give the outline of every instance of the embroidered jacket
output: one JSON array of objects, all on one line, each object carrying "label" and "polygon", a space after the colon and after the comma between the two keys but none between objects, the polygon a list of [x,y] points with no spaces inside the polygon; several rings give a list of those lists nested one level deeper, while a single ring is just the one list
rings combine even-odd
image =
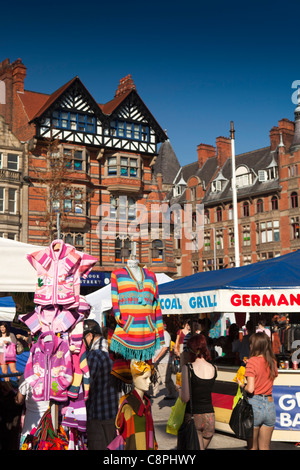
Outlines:
[{"label": "embroidered jacket", "polygon": [[125,450],[157,450],[158,448],[157,442],[155,436],[153,421],[151,410],[151,405],[149,399],[144,394],[144,400],[142,401],[140,397],[134,389],[132,392],[120,398],[120,404],[116,420],[116,427],[123,438],[125,442]]},{"label": "embroidered jacket", "polygon": [[24,373],[25,380],[30,384],[33,390],[33,399],[37,401],[53,400],[61,402],[68,400],[67,390],[73,379],[73,370],[71,357],[68,342],[61,339],[52,332],[48,332],[40,335],[37,341],[31,348],[29,356]]},{"label": "embroidered jacket", "polygon": [[[97,261],[95,257],[78,251],[72,246],[63,242],[62,240],[54,240],[48,248],[27,255],[27,258],[36,271],[38,277],[35,292],[34,303],[41,305],[66,305],[70,308],[74,308],[79,305],[80,285],[80,277],[86,278]],[[54,248],[58,243],[60,246],[59,250],[55,252]]]},{"label": "embroidered jacket", "polygon": [[161,309],[159,299],[156,275],[148,269],[142,269],[142,279],[141,284],[137,282],[129,268],[125,267],[113,272],[111,276],[111,295],[112,299],[113,313],[118,324],[111,338],[110,350],[121,355],[126,359],[136,359],[147,360],[152,358],[156,349],[159,349],[164,343],[164,334]]}]

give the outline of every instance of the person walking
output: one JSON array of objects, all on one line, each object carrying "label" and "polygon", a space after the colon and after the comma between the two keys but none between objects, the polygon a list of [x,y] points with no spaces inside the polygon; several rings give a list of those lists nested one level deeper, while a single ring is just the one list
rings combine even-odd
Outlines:
[{"label": "person walking", "polygon": [[163,398],[167,400],[175,399],[177,395],[176,388],[172,378],[172,374],[170,354],[171,338],[170,334],[167,330],[166,324],[164,322],[164,345],[157,352],[155,356],[152,361],[155,366],[157,370],[158,376],[158,380],[153,387],[153,395],[156,396],[159,390],[159,386],[161,382],[166,386],[168,394]]},{"label": "person walking", "polygon": [[[211,441],[215,431],[215,415],[212,403],[212,391],[217,375],[217,370],[215,366],[210,363],[210,354],[207,345],[206,337],[202,334],[196,334],[188,340],[187,345],[190,355],[190,364],[183,366],[182,373],[182,384],[179,390],[179,395],[183,401],[187,403],[185,413],[184,421],[187,422],[191,419],[190,398],[192,398],[194,419],[199,441],[200,449],[205,450]],[[191,391],[189,384],[189,365],[190,365],[191,383]]]},{"label": "person walking", "polygon": [[274,401],[272,394],[274,381],[278,374],[277,366],[270,339],[266,333],[262,332],[251,334],[250,341],[250,358],[246,361],[245,376],[247,381],[245,389],[249,397],[249,402],[253,407],[254,423],[253,438],[248,443],[249,450],[269,450],[273,431],[276,421],[276,413]]},{"label": "person walking", "polygon": [[86,403],[87,417],[87,444],[88,450],[106,450],[108,445],[115,438],[115,420],[118,410],[119,398],[117,390],[111,384],[111,372],[113,364],[106,349],[101,346],[101,330],[99,324],[93,320],[84,320],[83,338],[86,346],[87,354],[87,359],[90,377],[90,385],[88,398]]}]

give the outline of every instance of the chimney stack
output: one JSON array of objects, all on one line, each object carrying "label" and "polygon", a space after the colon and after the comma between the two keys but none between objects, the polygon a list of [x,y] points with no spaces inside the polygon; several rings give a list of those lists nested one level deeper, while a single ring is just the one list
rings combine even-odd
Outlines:
[{"label": "chimney stack", "polygon": [[199,167],[200,168],[204,165],[205,161],[212,157],[214,157],[216,153],[216,150],[214,146],[202,143],[197,146],[198,161]]},{"label": "chimney stack", "polygon": [[117,97],[133,89],[136,89],[136,87],[134,83],[131,75],[130,74],[120,80],[119,83],[118,87],[115,93],[115,97]]},{"label": "chimney stack", "polygon": [[217,159],[219,168],[222,168],[225,163],[227,159],[231,157],[231,139],[226,137],[221,137],[221,136],[216,138],[217,155]]}]

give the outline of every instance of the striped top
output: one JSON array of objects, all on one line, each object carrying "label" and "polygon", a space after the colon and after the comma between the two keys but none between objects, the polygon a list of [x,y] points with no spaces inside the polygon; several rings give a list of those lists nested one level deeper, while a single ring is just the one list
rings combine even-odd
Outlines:
[{"label": "striped top", "polygon": [[116,353],[120,354],[126,359],[134,359],[147,360],[152,358],[156,349],[159,349],[164,343],[164,334],[161,309],[159,299],[156,277],[154,273],[145,268],[141,268],[142,279],[139,283],[129,268],[125,267],[113,272],[111,276],[111,290],[113,313],[117,322],[117,325],[111,339],[110,349]]}]

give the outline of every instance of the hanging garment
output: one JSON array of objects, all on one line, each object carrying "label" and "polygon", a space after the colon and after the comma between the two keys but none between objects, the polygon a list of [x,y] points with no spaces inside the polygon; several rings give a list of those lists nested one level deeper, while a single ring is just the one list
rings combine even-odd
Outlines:
[{"label": "hanging garment", "polygon": [[[97,259],[87,254],[77,251],[73,246],[66,244],[61,240],[54,240],[48,248],[27,255],[27,258],[36,271],[38,277],[35,291],[34,302],[39,305],[64,305],[70,308],[78,307],[79,303],[80,289],[80,278],[86,278],[94,265],[96,264]],[[54,250],[55,245],[61,246],[58,251]]]},{"label": "hanging garment", "polygon": [[87,354],[85,344],[86,343],[82,342],[81,349],[79,354],[73,353],[71,356],[73,368],[73,379],[67,393],[70,398],[75,399],[78,397],[79,391],[81,386],[83,386],[84,396],[84,400],[87,400],[89,391],[90,379],[89,369],[87,359]]},{"label": "hanging garment", "polygon": [[113,272],[111,276],[111,294],[114,317],[118,323],[111,338],[110,347],[111,351],[118,353],[126,359],[136,359],[147,360],[152,358],[156,349],[159,349],[164,343],[164,332],[156,278],[155,274],[148,269],[142,268],[142,279],[139,283],[127,266]]},{"label": "hanging garment", "polygon": [[116,419],[116,428],[125,441],[125,450],[157,450],[158,446],[156,441],[150,402],[148,398],[144,395],[144,399],[143,402],[137,392],[134,389],[132,392],[120,398],[120,404]]},{"label": "hanging garment", "polygon": [[86,432],[86,427],[87,415],[84,394],[83,387],[81,386],[78,394],[76,398],[70,398],[67,404],[61,409],[62,419],[62,423],[61,421],[62,426],[68,427],[74,429],[76,429],[81,432]]},{"label": "hanging garment", "polygon": [[73,379],[73,373],[72,362],[68,342],[63,340],[51,332],[40,334],[36,343],[32,345],[24,373],[25,380],[30,384],[33,390],[33,399],[37,401],[48,400],[52,400],[62,402],[68,400],[67,390]]}]

